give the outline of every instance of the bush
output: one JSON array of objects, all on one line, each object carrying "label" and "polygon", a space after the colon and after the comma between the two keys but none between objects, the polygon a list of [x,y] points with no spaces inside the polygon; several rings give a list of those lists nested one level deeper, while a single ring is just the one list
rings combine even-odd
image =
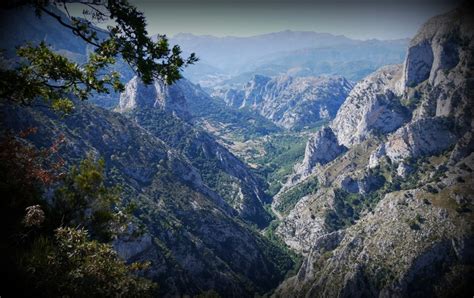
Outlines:
[{"label": "bush", "polygon": [[312,177],[307,179],[307,180],[285,192],[281,195],[279,203],[276,209],[281,212],[286,214],[297,204],[300,199],[307,195],[316,193],[318,189],[318,181],[316,177]]},{"label": "bush", "polygon": [[38,238],[33,245],[31,250],[24,258],[25,270],[29,273],[29,277],[38,292],[50,297],[80,297],[85,295],[95,297],[109,297],[113,296],[136,297],[146,297],[151,296],[154,284],[147,280],[133,275],[132,273],[147,266],[135,263],[127,266],[124,261],[120,260],[111,245],[88,239],[87,230],[64,227],[55,230],[54,241],[44,237]]}]

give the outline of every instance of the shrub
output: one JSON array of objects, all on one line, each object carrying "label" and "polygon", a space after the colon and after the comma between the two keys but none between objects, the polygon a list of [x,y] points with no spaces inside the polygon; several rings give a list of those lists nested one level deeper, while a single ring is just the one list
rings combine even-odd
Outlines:
[{"label": "shrub", "polygon": [[138,270],[145,269],[146,265],[134,263],[127,265],[119,259],[111,245],[98,242],[90,239],[86,230],[66,227],[56,229],[53,241],[45,237],[39,237],[33,245],[31,250],[24,258],[24,269],[29,273],[29,277],[38,292],[50,297],[80,297],[85,295],[95,297],[109,297],[113,296],[136,297],[144,297],[151,296],[154,284],[147,280],[133,275],[132,273]]}]

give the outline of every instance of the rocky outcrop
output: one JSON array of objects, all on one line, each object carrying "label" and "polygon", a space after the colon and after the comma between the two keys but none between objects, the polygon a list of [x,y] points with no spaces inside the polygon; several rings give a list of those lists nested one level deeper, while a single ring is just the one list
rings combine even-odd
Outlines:
[{"label": "rocky outcrop", "polygon": [[338,141],[331,128],[325,127],[320,130],[313,136],[308,140],[305,151],[304,159],[302,163],[296,168],[296,173],[299,177],[303,178],[309,175],[317,165],[323,165],[331,161],[341,154],[346,151],[346,148],[338,143]]},{"label": "rocky outcrop", "polygon": [[[379,164],[379,159],[386,156],[394,162],[399,162],[407,158],[417,158],[442,152],[453,147],[463,135],[467,133],[466,138],[473,129],[472,115],[474,111],[474,92],[472,64],[474,60],[472,52],[474,45],[473,41],[472,19],[460,10],[456,10],[448,14],[434,18],[427,23],[412,40],[403,66],[388,66],[367,77],[355,86],[338,112],[330,126],[337,137],[338,143],[349,148],[368,139],[389,136],[385,143],[372,152],[369,167],[374,168]],[[311,154],[304,159],[311,160]]]},{"label": "rocky outcrop", "polygon": [[[418,102],[413,112],[413,120],[393,134],[383,146],[387,156],[394,161],[399,161],[404,158],[426,156],[439,153],[452,147],[459,141],[466,145],[470,142],[465,140],[473,129],[472,116],[474,109],[474,92],[472,64],[474,60],[473,52],[474,42],[473,18],[459,9],[448,14],[434,18],[427,22],[411,42],[404,66],[404,75],[401,81],[405,99]],[[432,51],[432,59],[426,59]],[[464,145],[460,144],[456,148],[460,148]],[[461,139],[465,134],[466,138]]]},{"label": "rocky outcrop", "polygon": [[413,87],[428,79],[431,84],[435,86],[439,83],[444,71],[448,71],[457,65],[461,60],[465,59],[464,55],[473,55],[466,51],[472,42],[472,29],[474,22],[471,15],[469,15],[469,9],[466,4],[462,9],[458,9],[448,14],[435,17],[430,19],[410,42],[404,66],[403,86]]},{"label": "rocky outcrop", "polygon": [[[453,210],[459,205],[455,203],[458,192],[465,195],[470,191],[468,186],[452,181],[460,178],[472,181],[473,177],[471,172],[453,167],[445,174],[449,177],[441,182],[448,186],[438,193],[417,189],[390,193],[379,203],[374,211],[346,230],[323,235],[313,241],[313,246],[297,275],[285,281],[275,293],[275,297],[285,297],[289,295],[296,297],[333,297],[337,296],[348,297],[358,296],[373,297],[387,296],[396,297],[414,296],[424,294],[444,296],[468,294],[473,289],[468,280],[474,275],[471,265],[474,261],[474,237],[472,233],[472,222],[467,214]],[[472,156],[464,162],[472,169],[474,165]],[[445,288],[447,284],[453,285]]]},{"label": "rocky outcrop", "polygon": [[113,243],[114,249],[121,258],[128,261],[128,262],[132,262],[141,258],[143,259],[143,255],[152,250],[153,250],[153,240],[152,236],[148,233],[144,233],[139,231],[135,228],[129,228],[129,230],[119,236]]},{"label": "rocky outcrop", "polygon": [[453,146],[457,142],[457,137],[448,123],[448,119],[442,118],[428,118],[415,121],[401,128],[395,132],[383,146],[385,147],[385,155],[390,158],[392,162],[399,162],[407,158],[418,158],[422,156],[427,156],[437,154]]},{"label": "rocky outcrop", "polygon": [[159,108],[180,118],[187,119],[190,117],[185,96],[179,84],[173,85],[167,85],[164,81],[156,80],[151,85],[146,85],[141,81],[139,77],[135,76],[125,85],[125,91],[121,93],[117,111],[122,113],[131,111],[137,109],[148,109]]},{"label": "rocky outcrop", "polygon": [[401,66],[395,65],[384,67],[366,78],[357,84],[351,92],[339,110],[335,118],[330,125],[337,137],[339,143],[347,147],[360,143],[369,138],[386,134],[394,131],[410,119],[410,112],[400,104],[400,95],[396,85],[401,76]]},{"label": "rocky outcrop", "polygon": [[219,89],[214,92],[213,96],[221,98],[229,105],[240,108],[252,109],[281,127],[288,128],[300,128],[313,125],[317,122],[331,120],[335,115],[340,106],[353,86],[350,82],[341,77],[297,77],[283,76],[272,78],[259,75],[255,75],[253,79],[246,84],[241,90],[227,89]]},{"label": "rocky outcrop", "polygon": [[330,232],[331,232],[325,224],[325,214],[330,209],[334,202],[335,195],[333,189],[320,189],[316,194],[307,196],[302,198],[280,224],[277,229],[277,234],[282,236],[283,239],[288,246],[300,253],[304,255],[308,254],[316,239]]},{"label": "rocky outcrop", "polygon": [[[229,89],[225,90],[222,90],[222,98],[227,105],[234,107],[242,107],[244,98],[244,94],[243,90]],[[218,96],[216,92],[214,95]]]},{"label": "rocky outcrop", "polygon": [[474,143],[473,132],[467,132],[456,144],[452,152],[451,152],[449,164],[453,165],[460,161],[461,159],[466,157],[473,152],[474,152]]}]

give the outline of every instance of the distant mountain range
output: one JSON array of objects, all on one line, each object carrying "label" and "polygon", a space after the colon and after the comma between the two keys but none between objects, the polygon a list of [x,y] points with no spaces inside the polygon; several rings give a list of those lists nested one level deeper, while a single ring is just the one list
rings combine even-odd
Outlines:
[{"label": "distant mountain range", "polygon": [[275,76],[284,74],[298,76],[312,76],[325,74],[332,75],[341,75],[349,79],[357,81],[381,66],[389,64],[401,63],[405,54],[409,39],[391,40],[356,40],[340,35],[303,31],[286,31],[278,32],[248,37],[216,37],[207,35],[199,36],[187,33],[178,34],[170,39],[172,44],[179,44],[186,53],[195,52],[201,60],[197,65],[191,67],[184,72],[187,78],[204,86],[213,86],[223,83],[229,84],[246,82],[256,74]]}]

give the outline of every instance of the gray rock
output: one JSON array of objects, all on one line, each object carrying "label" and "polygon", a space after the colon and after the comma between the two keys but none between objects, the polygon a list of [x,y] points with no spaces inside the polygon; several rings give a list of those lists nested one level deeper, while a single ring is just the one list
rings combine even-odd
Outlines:
[{"label": "gray rock", "polygon": [[281,127],[288,128],[301,128],[305,126],[313,125],[319,121],[326,120],[331,120],[335,115],[340,106],[353,86],[350,82],[341,77],[298,77],[282,76],[273,78],[257,75],[240,90],[228,89],[218,89],[214,91],[213,96],[220,98],[229,105],[239,108],[245,108],[252,109]]},{"label": "gray rock", "polygon": [[432,118],[422,119],[408,124],[395,132],[384,145],[386,154],[393,162],[399,162],[406,158],[411,157],[417,158],[422,156],[426,156],[440,153],[454,145],[458,139],[456,135],[450,127],[450,120],[445,118],[438,117],[436,118]]},{"label": "gray rock", "polygon": [[140,256],[145,253],[153,247],[152,241],[152,237],[148,234],[144,234],[137,237],[132,236],[124,237],[126,236],[121,237],[115,241],[114,240],[113,246],[115,250],[120,257],[128,262],[139,259]]},{"label": "gray rock", "polygon": [[179,82],[172,85],[166,85],[163,81],[155,80],[153,84],[149,85],[146,85],[136,76],[125,85],[125,91],[121,93],[117,111],[122,113],[137,109],[146,109],[159,108],[183,119],[189,119],[190,117],[185,97],[179,85]]},{"label": "gray rock", "polygon": [[319,165],[323,165],[333,160],[347,149],[343,146],[338,144],[338,141],[330,127],[325,127],[320,130],[313,136],[309,139],[306,145],[305,153],[303,162],[298,166],[296,170],[296,174],[302,178],[306,177],[313,172],[314,168]]},{"label": "gray rock", "polygon": [[404,66],[404,80],[403,85],[409,87],[415,86],[429,78],[431,70],[433,63],[433,51],[430,43],[426,39],[423,42],[415,44],[409,47]]},{"label": "gray rock", "polygon": [[[323,188],[316,193],[302,198],[276,230],[286,243],[304,254],[305,260],[297,275],[287,279],[275,292],[275,297],[383,297],[436,296],[443,297],[469,295],[472,291],[474,244],[472,214],[472,191],[474,160],[472,135],[473,131],[473,106],[474,22],[466,5],[460,9],[432,19],[426,23],[412,41],[403,67],[393,66],[381,69],[356,85],[330,125],[340,144],[346,146],[349,150],[331,163],[316,169],[312,175],[327,178]],[[417,188],[394,191],[383,188],[384,195],[373,210],[363,213],[358,220],[344,227],[342,239],[338,239],[329,252],[321,253],[319,245],[311,246],[309,242],[318,243],[318,239],[331,230],[324,223],[335,206],[334,189],[340,187],[349,192],[368,195],[383,185],[385,180],[382,175],[401,180],[412,172],[418,176]],[[412,168],[406,164],[406,159],[417,159],[434,155],[440,155],[422,163],[422,167]],[[366,152],[361,152],[359,148],[368,143],[375,144]],[[414,187],[409,183],[401,188]],[[450,153],[449,163],[444,159]]]},{"label": "gray rock", "polygon": [[396,85],[401,75],[401,66],[395,65],[381,68],[375,73],[369,76],[357,84],[351,92],[339,110],[335,118],[330,125],[338,139],[339,143],[349,148],[354,145],[374,136],[390,133],[398,128],[406,122],[409,118],[409,112],[401,105]]},{"label": "gray rock", "polygon": [[397,170],[397,175],[403,178],[407,177],[412,171],[413,173],[413,168],[405,163],[402,162],[398,165]]}]

